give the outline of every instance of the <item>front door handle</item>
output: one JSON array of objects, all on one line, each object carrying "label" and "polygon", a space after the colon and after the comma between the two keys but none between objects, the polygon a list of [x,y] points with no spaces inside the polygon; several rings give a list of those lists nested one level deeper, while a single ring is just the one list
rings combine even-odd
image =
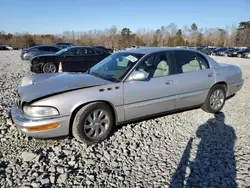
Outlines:
[{"label": "front door handle", "polygon": [[214,73],[210,73],[209,72],[208,77],[210,77],[214,76]]},{"label": "front door handle", "polygon": [[173,81],[171,80],[169,80],[164,83],[167,85],[172,85],[173,83]]}]

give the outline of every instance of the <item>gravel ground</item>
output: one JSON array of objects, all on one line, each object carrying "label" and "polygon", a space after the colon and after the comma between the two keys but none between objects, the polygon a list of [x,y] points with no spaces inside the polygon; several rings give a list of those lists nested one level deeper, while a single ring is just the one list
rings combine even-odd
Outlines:
[{"label": "gravel ground", "polygon": [[241,91],[234,97],[226,102],[223,112],[216,116],[204,112],[200,109],[193,110],[126,125],[118,128],[111,137],[100,144],[88,147],[84,144],[78,142],[74,139],[67,138],[44,140],[30,139],[18,131],[12,123],[9,115],[10,107],[16,94],[16,90],[23,76],[30,74],[28,62],[21,61],[18,51],[11,51],[7,52],[1,51],[0,56],[0,136],[0,187],[184,187],[250,187],[250,133],[249,129],[250,115],[250,60],[234,58],[215,57],[219,62],[237,64],[241,66],[245,83]]}]

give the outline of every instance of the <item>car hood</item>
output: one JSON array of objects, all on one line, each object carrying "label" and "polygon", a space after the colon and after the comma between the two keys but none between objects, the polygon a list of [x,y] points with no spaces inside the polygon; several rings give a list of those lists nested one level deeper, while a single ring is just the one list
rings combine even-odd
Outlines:
[{"label": "car hood", "polygon": [[29,102],[46,96],[74,90],[79,89],[102,85],[104,85],[112,83],[112,82],[99,78],[89,74],[81,73],[48,73],[46,74],[37,74],[25,77],[22,80],[21,86],[19,87],[18,92],[22,102]]}]

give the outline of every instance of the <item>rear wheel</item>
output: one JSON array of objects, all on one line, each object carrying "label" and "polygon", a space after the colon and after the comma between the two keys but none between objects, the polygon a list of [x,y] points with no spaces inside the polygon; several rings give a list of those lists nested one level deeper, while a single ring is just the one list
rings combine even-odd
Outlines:
[{"label": "rear wheel", "polygon": [[220,111],[223,107],[225,103],[226,97],[226,95],[225,86],[221,85],[216,85],[212,87],[207,97],[205,102],[202,106],[202,109],[207,112],[211,113],[215,113]]},{"label": "rear wheel", "polygon": [[51,62],[48,62],[44,64],[42,68],[42,71],[45,73],[55,73],[57,70],[57,68],[55,64]]},{"label": "rear wheel", "polygon": [[238,54],[237,57],[241,58],[242,55],[240,54]]},{"label": "rear wheel", "polygon": [[113,127],[114,122],[114,118],[113,113],[109,106],[104,103],[100,102],[94,102],[82,107],[77,113],[74,119],[74,121],[72,127],[72,133],[74,137],[78,140],[86,143],[90,145],[91,144],[98,143],[102,141],[108,137]]}]

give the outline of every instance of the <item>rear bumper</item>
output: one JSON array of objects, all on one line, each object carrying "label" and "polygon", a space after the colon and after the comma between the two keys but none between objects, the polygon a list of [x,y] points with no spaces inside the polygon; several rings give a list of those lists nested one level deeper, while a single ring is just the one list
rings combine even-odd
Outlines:
[{"label": "rear bumper", "polygon": [[[64,136],[69,134],[69,128],[70,116],[68,115],[64,116],[60,115],[52,117],[38,118],[33,118],[29,117],[23,113],[24,112],[15,105],[12,105],[11,112],[11,116],[14,123],[19,130],[25,134],[32,137],[39,138],[50,138]],[[27,128],[32,128],[41,126],[50,125],[51,124],[58,124],[60,125],[56,128],[40,131],[28,131]]]},{"label": "rear bumper", "polygon": [[239,91],[242,87],[244,83],[244,80],[243,79],[239,81],[228,85],[228,95],[226,96],[230,96],[234,94]]}]

